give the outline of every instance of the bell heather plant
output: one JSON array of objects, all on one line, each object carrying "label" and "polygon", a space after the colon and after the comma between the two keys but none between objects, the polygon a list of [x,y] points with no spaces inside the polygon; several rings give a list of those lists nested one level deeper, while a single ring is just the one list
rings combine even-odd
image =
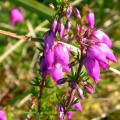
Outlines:
[{"label": "bell heather plant", "polygon": [[[49,28],[44,34],[42,39],[28,37],[23,35],[20,35],[6,31],[0,29],[0,34],[6,35],[20,39],[28,40],[29,41],[40,42],[40,48],[38,48],[39,52],[40,52],[40,56],[38,60],[38,64],[39,69],[38,74],[33,80],[30,84],[32,85],[31,91],[27,91],[27,94],[30,94],[30,95],[27,99],[31,98],[29,107],[30,113],[29,111],[27,115],[27,119],[44,120],[53,120],[57,119],[62,120],[66,120],[76,119],[74,112],[76,111],[81,113],[84,108],[82,108],[82,102],[86,100],[88,94],[94,94],[96,91],[94,86],[100,82],[101,78],[100,72],[105,70],[111,69],[109,61],[118,62],[112,51],[113,43],[107,34],[101,28],[96,28],[95,23],[96,21],[94,12],[86,5],[83,7],[83,11],[79,9],[72,4],[67,0],[56,0],[58,6],[54,6],[54,4],[50,3],[49,6],[52,10],[51,11],[57,12],[53,17],[49,18]],[[10,12],[10,18],[11,24],[15,27],[16,23],[23,22],[24,18],[22,13],[19,9],[14,7]],[[6,120],[6,115],[9,116],[8,112],[1,109],[0,119]],[[29,23],[28,21],[25,23]],[[31,96],[32,92],[32,98]]]},{"label": "bell heather plant", "polygon": [[[44,40],[43,53],[41,57],[40,58],[40,63],[39,61],[41,76],[42,78],[40,84],[38,105],[38,109],[39,117],[43,114],[41,108],[44,103],[44,101],[42,101],[42,97],[44,89],[43,89],[46,85],[48,81],[49,76],[57,86],[58,87],[64,86],[64,85],[69,88],[68,89],[67,94],[63,95],[62,95],[61,99],[57,94],[58,104],[55,106],[57,106],[58,116],[59,120],[64,120],[66,116],[68,119],[72,119],[73,111],[75,110],[82,111],[82,106],[80,102],[80,101],[85,99],[85,92],[92,94],[95,93],[95,89],[92,84],[87,81],[91,78],[96,83],[100,81],[100,67],[104,70],[108,70],[110,66],[109,65],[109,61],[117,62],[117,61],[111,49],[113,45],[113,44],[109,37],[104,31],[99,28],[95,28],[95,16],[94,14],[89,8],[85,9],[86,15],[86,17],[81,15],[80,11],[75,7],[72,6],[69,2],[70,1],[61,1],[58,6],[57,11],[55,15],[52,20],[50,28],[44,35]],[[71,42],[72,46],[76,46],[78,50],[79,51],[73,51],[71,46],[70,48],[69,46]],[[76,23],[72,21],[72,17],[75,17],[76,21]],[[50,6],[54,9],[55,9],[55,7],[51,2]],[[68,43],[67,46],[64,42]],[[63,39],[66,37],[68,39]],[[86,71],[83,69],[84,67]],[[76,52],[77,54],[73,53]],[[70,60],[72,59],[73,61]],[[78,99],[80,98],[81,100]]]}]

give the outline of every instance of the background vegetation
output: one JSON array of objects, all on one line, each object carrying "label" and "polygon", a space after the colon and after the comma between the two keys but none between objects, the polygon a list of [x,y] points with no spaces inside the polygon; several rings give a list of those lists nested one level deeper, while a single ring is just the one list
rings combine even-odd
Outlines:
[{"label": "background vegetation", "polygon": [[[5,108],[9,120],[23,120],[27,117],[34,120],[36,118],[30,117],[30,111],[31,107],[34,103],[34,97],[32,97],[30,91],[32,88],[30,84],[29,84],[37,74],[39,67],[39,52],[37,48],[40,47],[40,43],[31,42],[20,40],[3,35],[0,35],[0,107]],[[16,33],[20,35],[26,35],[39,38],[43,38],[44,32],[48,30],[50,24],[47,19],[49,19],[56,13],[48,7],[49,3],[53,3],[56,7],[57,3],[55,0],[0,0],[0,29],[3,30],[10,31]],[[101,72],[101,81],[94,85],[96,89],[96,93],[92,95],[86,94],[86,100],[82,101],[83,111],[82,113],[76,112],[74,115],[73,120],[106,120],[120,120],[120,84],[119,75],[109,70],[107,71]],[[81,14],[85,14],[83,10],[84,5],[88,5],[91,10],[95,13],[96,19],[95,27],[103,29],[110,37],[114,44],[113,50],[119,63],[115,64],[110,63],[113,68],[120,70],[120,11],[120,7],[119,0],[71,0],[72,3],[80,10],[81,10]],[[24,14],[25,18],[24,22],[21,25],[20,23],[15,26],[11,26],[9,16],[9,10],[14,7],[20,7]],[[59,93],[63,92],[63,88],[59,88],[53,87],[50,91],[49,96],[45,97],[45,101],[44,105],[45,107],[48,100],[54,104],[56,92],[60,92]],[[45,113],[52,115],[49,110]],[[51,86],[54,86],[54,84],[51,80]],[[56,111],[54,111],[53,114],[56,114]],[[54,109],[56,110],[55,106]]]}]

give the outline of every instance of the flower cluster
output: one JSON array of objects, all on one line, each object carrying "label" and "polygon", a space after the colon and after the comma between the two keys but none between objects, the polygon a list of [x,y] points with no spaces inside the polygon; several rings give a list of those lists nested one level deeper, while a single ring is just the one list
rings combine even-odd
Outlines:
[{"label": "flower cluster", "polygon": [[[69,95],[64,103],[65,104],[58,104],[57,109],[58,107],[58,115],[60,119],[60,120],[64,120],[64,116],[67,116],[68,119],[71,119],[73,113],[67,109],[76,98],[74,95],[76,90],[79,97],[83,100],[85,99],[83,91],[81,87],[82,85],[84,89],[88,93],[92,94],[96,91],[95,90],[92,85],[85,80],[82,75],[82,74],[81,70],[84,65],[88,74],[94,81],[96,84],[100,79],[100,67],[104,70],[110,69],[109,68],[109,61],[117,62],[117,61],[111,49],[113,45],[113,44],[108,35],[101,30],[100,29],[96,29],[94,28],[95,20],[95,16],[93,12],[88,9],[87,8],[87,13],[86,17],[84,21],[87,24],[82,24],[81,16],[80,12],[77,8],[67,4],[68,3],[63,3],[65,4],[62,4],[59,11],[55,16],[51,24],[50,30],[48,31],[44,34],[44,49],[43,54],[40,60],[40,69],[43,77],[46,78],[47,75],[50,75],[57,85],[60,85],[66,82],[70,83],[68,84],[71,89],[71,91],[69,91]],[[77,72],[72,77],[64,78],[63,76],[63,72],[68,73],[70,72],[70,68],[76,64],[70,64],[69,60],[70,56],[70,53],[71,49],[66,46],[63,42],[70,42],[68,41],[72,39],[73,39],[75,44],[76,42],[79,47],[78,48],[80,51],[80,55],[73,63],[77,61],[78,65],[79,63]],[[76,18],[78,22],[76,24],[75,31],[72,31],[71,27],[72,25],[70,19],[72,12]],[[72,105],[72,109],[75,109],[82,112],[82,108],[79,99],[76,103]],[[52,3],[50,8],[54,9],[55,8]],[[62,18],[65,18],[63,23]],[[78,76],[80,76],[81,74],[82,78]]]}]

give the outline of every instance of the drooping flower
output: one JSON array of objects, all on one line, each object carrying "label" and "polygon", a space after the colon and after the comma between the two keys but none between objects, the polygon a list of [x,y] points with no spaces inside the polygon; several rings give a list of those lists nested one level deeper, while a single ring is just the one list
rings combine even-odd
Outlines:
[{"label": "drooping flower", "polygon": [[10,10],[10,20],[12,25],[15,26],[17,22],[18,23],[22,23],[24,21],[24,17],[21,11],[19,10],[21,9],[15,8],[14,8]]},{"label": "drooping flower", "polygon": [[88,27],[92,29],[94,28],[95,18],[94,13],[90,11],[89,11],[86,17],[86,20],[88,24]]},{"label": "drooping flower", "polygon": [[91,45],[91,46],[87,48],[87,56],[93,59],[95,59],[99,62],[108,63],[108,59],[107,61],[106,56],[99,47],[98,45]]},{"label": "drooping flower", "polygon": [[54,67],[50,70],[50,74],[52,78],[56,83],[57,85],[57,81],[63,78],[62,69],[63,71],[62,65],[60,63],[56,63]]},{"label": "drooping flower", "polygon": [[7,120],[5,111],[4,110],[0,108],[0,120]]},{"label": "drooping flower", "polygon": [[95,82],[97,83],[100,79],[99,76],[100,78],[100,70],[98,61],[94,59],[89,57],[85,57],[83,60],[83,63],[87,71],[87,72],[89,75],[94,81]]},{"label": "drooping flower", "polygon": [[70,53],[68,48],[64,45],[60,43],[58,44],[54,47],[54,49],[55,57],[57,61],[58,62],[62,64],[63,65],[68,65],[69,63],[69,55]]}]

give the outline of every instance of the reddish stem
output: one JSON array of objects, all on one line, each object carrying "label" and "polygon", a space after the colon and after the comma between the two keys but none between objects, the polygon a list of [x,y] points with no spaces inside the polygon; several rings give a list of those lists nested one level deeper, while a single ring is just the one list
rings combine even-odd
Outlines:
[{"label": "reddish stem", "polygon": [[41,100],[43,92],[43,90],[45,82],[45,77],[43,77],[43,79],[39,87],[39,91],[38,102],[38,112],[40,115],[41,109]]}]

